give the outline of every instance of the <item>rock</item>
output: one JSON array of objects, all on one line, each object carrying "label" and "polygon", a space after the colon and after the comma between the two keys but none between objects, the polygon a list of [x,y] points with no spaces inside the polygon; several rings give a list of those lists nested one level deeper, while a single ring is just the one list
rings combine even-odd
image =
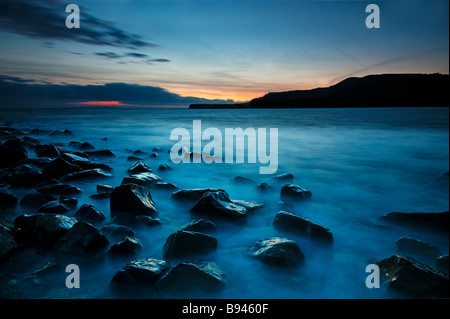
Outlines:
[{"label": "rock", "polygon": [[5,226],[7,224],[2,220],[0,218],[0,262],[6,259],[14,252],[17,247],[17,245],[12,235],[11,234],[11,230],[10,228]]},{"label": "rock", "polygon": [[132,165],[127,171],[132,174],[135,174],[147,172],[151,173],[152,171],[152,169],[143,162],[142,161],[138,161]]},{"label": "rock", "polygon": [[15,195],[8,193],[7,193],[0,191],[0,210],[4,210],[14,208],[16,205],[17,207],[18,199]]},{"label": "rock", "polygon": [[90,170],[85,170],[72,173],[63,176],[61,179],[62,182],[69,181],[74,181],[85,180],[103,178],[109,177],[113,176],[109,173],[100,169],[88,169]]},{"label": "rock", "polygon": [[36,186],[36,190],[40,193],[43,194],[47,194],[65,196],[71,196],[76,195],[81,193],[81,190],[77,187],[72,185],[64,184],[63,184],[56,180],[53,179],[48,181],[41,183]]},{"label": "rock", "polygon": [[39,208],[37,212],[39,214],[61,214],[63,215],[69,211],[69,208],[63,204],[62,204],[57,201],[53,201],[46,203]]},{"label": "rock", "polygon": [[102,192],[104,193],[99,193],[90,195],[90,198],[97,199],[95,200],[109,199],[111,194],[112,193],[106,192]]},{"label": "rock", "polygon": [[147,187],[151,187],[152,186],[158,182],[162,182],[162,178],[152,173],[146,172],[144,173],[134,174],[128,177],[125,177],[122,181],[121,185],[128,184],[135,184]]},{"label": "rock", "polygon": [[388,288],[412,297],[425,298],[448,298],[449,292],[449,277],[438,271],[438,270],[427,265],[404,256],[394,255],[389,258],[376,262],[380,269],[380,274],[385,280]]},{"label": "rock", "polygon": [[132,153],[132,154],[136,156],[138,156],[147,155],[148,153],[141,150],[137,150]]},{"label": "rock", "polygon": [[127,157],[127,161],[141,161],[144,159],[142,158],[137,156],[131,155]]},{"label": "rock", "polygon": [[312,195],[310,191],[293,184],[286,184],[281,188],[280,199],[283,201],[295,199],[296,200],[301,200],[311,198]]},{"label": "rock", "polygon": [[78,149],[82,151],[87,151],[94,150],[95,148],[93,145],[87,142],[81,142],[71,141],[69,144],[69,145]]},{"label": "rock", "polygon": [[64,129],[63,131],[57,130],[52,131],[49,135],[52,136],[69,135],[73,135],[73,134],[70,130]]},{"label": "rock", "polygon": [[282,174],[272,177],[272,179],[282,182],[292,182],[294,180],[294,176],[292,174],[286,173],[288,174]]},{"label": "rock", "polygon": [[198,232],[188,231],[181,230],[174,233],[169,236],[164,246],[164,257],[169,258],[174,258],[190,256],[194,255],[207,253],[216,250],[217,246],[217,240],[213,236]]},{"label": "rock", "polygon": [[157,182],[152,185],[153,188],[169,190],[173,190],[178,189],[178,186],[175,185],[171,183],[163,182]]},{"label": "rock", "polygon": [[258,191],[263,192],[267,192],[272,190],[273,188],[271,186],[264,182],[261,183],[256,187]]},{"label": "rock", "polygon": [[258,241],[253,245],[249,248],[248,252],[250,256],[254,257],[264,262],[272,265],[285,266],[294,266],[298,265],[304,261],[304,255],[297,244],[293,241],[285,238],[275,237],[270,238],[262,239]]},{"label": "rock", "polygon": [[45,157],[52,158],[56,158],[60,156],[60,150],[56,147],[54,145],[50,145],[43,144],[39,145],[36,145],[35,152],[38,157]]},{"label": "rock", "polygon": [[115,274],[110,283],[111,289],[120,292],[126,291],[130,289],[137,290],[147,289],[152,290],[157,280],[169,270],[170,266],[166,261],[153,258],[145,258],[132,261],[126,265]]},{"label": "rock", "polygon": [[109,225],[106,225],[101,228],[101,232],[111,241],[122,241],[124,238],[129,237],[134,237],[135,235],[133,231],[130,227],[123,225],[111,224],[107,224]]},{"label": "rock", "polygon": [[221,189],[205,188],[203,189],[182,189],[177,191],[172,194],[172,198],[180,200],[187,200],[198,201],[205,193],[212,192],[217,192],[221,191],[226,193],[225,191]]},{"label": "rock", "polygon": [[114,187],[109,185],[102,184],[98,184],[96,188],[97,190],[97,192],[102,193],[111,193],[114,189]]},{"label": "rock", "polygon": [[234,178],[233,176],[233,181],[237,182],[238,183],[254,183],[254,181],[248,178],[240,176],[235,176]]},{"label": "rock", "polygon": [[141,215],[137,215],[139,216],[135,216],[134,219],[133,225],[138,226],[146,226],[150,227],[157,226],[162,224],[160,219],[158,218],[147,216]]},{"label": "rock", "polygon": [[50,261],[41,266],[33,272],[33,275],[39,278],[46,277],[44,276],[55,274],[59,272],[64,272],[62,265]]},{"label": "rock", "polygon": [[158,153],[154,152],[150,153],[148,157],[150,158],[154,158],[158,157]]},{"label": "rock", "polygon": [[28,158],[28,153],[24,147],[23,147],[19,141],[11,139],[5,142],[0,144],[0,167],[7,167],[16,166],[19,162],[24,160]]},{"label": "rock", "polygon": [[165,164],[160,164],[158,168],[158,170],[163,170],[161,171],[170,170],[172,169],[169,165]]},{"label": "rock", "polygon": [[111,247],[108,252],[108,255],[117,256],[131,255],[136,254],[136,253],[140,248],[141,250],[141,245],[138,239],[134,237],[125,237],[123,240],[111,246]]},{"label": "rock", "polygon": [[25,136],[21,139],[24,139],[22,140],[28,143],[34,144],[35,145],[40,144],[40,141],[34,138],[27,136]]},{"label": "rock", "polygon": [[65,205],[70,209],[75,209],[78,204],[78,200],[77,198],[71,197],[60,196],[59,201],[60,203]]},{"label": "rock", "polygon": [[156,217],[158,214],[157,208],[152,198],[149,190],[143,186],[135,184],[125,184],[115,188],[111,194],[110,199],[111,216],[127,221],[127,218],[130,222],[136,215],[144,215],[152,217]]},{"label": "rock", "polygon": [[436,231],[448,233],[449,231],[449,211],[438,213],[413,213],[393,212],[379,218],[383,221],[403,226],[415,227],[421,229],[426,229],[432,231]]},{"label": "rock", "polygon": [[431,259],[435,260],[440,254],[439,248],[429,243],[409,237],[400,237],[396,242],[397,247],[397,251],[399,254],[406,255],[419,260],[426,259]]},{"label": "rock", "polygon": [[216,224],[211,221],[207,219],[201,218],[200,219],[196,219],[185,225],[180,228],[180,230],[198,232],[212,232],[216,230]]},{"label": "rock", "polygon": [[90,224],[82,221],[79,221],[69,229],[58,241],[55,246],[55,248],[63,253],[74,255],[83,255],[98,252],[104,249],[108,245],[108,241],[106,237],[96,228]]},{"label": "rock", "polygon": [[81,168],[78,166],[70,163],[60,157],[58,157],[50,162],[42,171],[42,173],[47,179],[54,178],[58,179],[67,174],[68,174],[81,171]]},{"label": "rock", "polygon": [[164,150],[160,147],[154,147],[153,149],[152,147],[152,152],[161,152]]},{"label": "rock", "polygon": [[438,257],[435,262],[436,268],[447,275],[448,277],[449,271],[449,255],[445,255]]},{"label": "rock", "polygon": [[36,135],[49,134],[50,132],[50,130],[45,129],[41,129],[35,128],[37,129],[33,129],[27,133],[29,134]]},{"label": "rock", "polygon": [[41,173],[39,168],[33,165],[25,164],[20,164],[9,173],[7,178],[7,182],[14,188],[28,188],[33,187],[37,184],[42,181],[43,177],[42,173]]},{"label": "rock", "polygon": [[77,165],[82,164],[89,163],[88,157],[87,155],[83,153],[78,155],[70,152],[61,152],[60,155],[61,158],[70,163],[79,166]]},{"label": "rock", "polygon": [[37,240],[42,243],[51,244],[55,243],[58,239],[72,228],[78,221],[74,218],[59,214],[37,214],[34,223],[32,227]]},{"label": "rock", "polygon": [[115,157],[114,153],[109,150],[99,150],[95,151],[87,151],[83,153],[85,153],[90,157],[88,158],[95,157]]},{"label": "rock", "polygon": [[32,209],[32,210],[37,209],[46,203],[57,200],[57,198],[51,195],[45,194],[36,194],[32,193],[26,195],[22,198],[19,205],[25,208]]},{"label": "rock", "polygon": [[247,214],[247,210],[244,206],[237,204],[230,200],[226,192],[220,191],[216,192],[208,192],[203,195],[192,208],[191,212],[195,213],[206,214],[210,216],[224,217],[229,219],[233,219],[245,217]]},{"label": "rock", "polygon": [[236,204],[242,206],[247,209],[248,212],[255,210],[264,206],[264,204],[259,203],[255,202],[251,202],[243,200],[238,200],[232,199],[231,201]]},{"label": "rock", "polygon": [[106,218],[104,214],[99,211],[98,209],[91,205],[87,204],[83,204],[77,211],[74,215],[77,219],[85,221],[94,224],[103,222]]},{"label": "rock", "polygon": [[184,262],[179,264],[173,268],[156,282],[156,288],[157,292],[164,295],[168,294],[170,295],[187,294],[192,297],[193,294],[198,293],[212,293],[220,291],[225,286],[224,278],[224,274],[221,268],[216,263],[209,261],[193,261],[189,262]]},{"label": "rock", "polygon": [[284,211],[280,211],[275,217],[273,221],[273,225],[278,228],[294,232],[300,235],[305,236],[312,239],[322,241],[328,243],[333,243],[333,237],[331,231],[327,228],[321,225],[312,222],[290,212]]}]

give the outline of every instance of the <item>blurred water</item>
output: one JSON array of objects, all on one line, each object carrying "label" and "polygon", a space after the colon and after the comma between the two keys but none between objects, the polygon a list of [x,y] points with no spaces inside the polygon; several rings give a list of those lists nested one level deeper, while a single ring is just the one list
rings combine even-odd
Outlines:
[{"label": "blurred water", "polygon": [[[166,181],[183,188],[210,187],[224,188],[232,198],[262,202],[266,207],[249,215],[243,223],[218,221],[218,231],[213,235],[219,240],[216,253],[199,257],[217,262],[226,274],[227,286],[220,294],[206,297],[225,298],[397,298],[384,288],[368,289],[365,285],[365,266],[396,253],[395,240],[407,235],[436,244],[443,254],[448,254],[449,244],[445,236],[396,227],[387,230],[354,222],[363,220],[379,224],[378,217],[393,211],[414,212],[441,212],[449,209],[448,178],[442,178],[441,174],[449,170],[449,109],[443,108],[245,110],[133,109],[100,109],[69,109],[0,111],[0,121],[13,121],[13,127],[20,129],[68,129],[74,133],[72,137],[62,136],[35,135],[42,143],[61,142],[66,150],[70,141],[87,141],[99,149],[109,148],[117,157],[101,161],[114,167],[113,177],[101,182],[115,186],[119,185],[127,170],[134,162],[126,160],[133,150],[151,152],[154,147],[162,147],[157,158],[146,158],[145,162]],[[203,129],[216,126],[223,133],[225,128],[278,128],[278,174],[289,173],[294,174],[294,183],[311,191],[313,195],[311,200],[295,204],[289,210],[327,227],[332,231],[335,242],[330,248],[300,237],[272,228],[273,218],[280,209],[278,205],[282,183],[275,182],[270,175],[259,175],[259,164],[175,164],[170,161],[168,151],[175,142],[168,139],[173,128],[182,127],[192,131],[192,120],[201,120]],[[144,246],[136,258],[147,257],[162,258],[162,247],[170,234],[194,218],[189,211],[193,204],[172,201],[170,191],[152,189],[152,195],[159,208],[162,225],[158,227],[135,229],[136,234]],[[296,269],[286,269],[267,266],[245,255],[248,247],[260,239],[272,236],[282,236],[296,240],[306,257],[304,264]],[[107,286],[114,273],[126,263],[127,258],[80,266],[82,274],[79,296],[90,298],[114,298]],[[84,192],[78,197],[79,205],[90,202],[109,217],[109,200],[93,200],[89,195],[96,193],[96,183],[76,183]],[[43,298],[69,298],[74,297],[64,288],[49,290]],[[255,186],[264,181],[271,185],[274,190],[268,193],[259,193]],[[252,179],[251,183],[239,183],[233,180],[236,175]],[[157,167],[164,162],[174,169],[169,171],[158,171]],[[168,260],[172,266],[183,260]],[[33,190],[19,190],[23,194]]]}]

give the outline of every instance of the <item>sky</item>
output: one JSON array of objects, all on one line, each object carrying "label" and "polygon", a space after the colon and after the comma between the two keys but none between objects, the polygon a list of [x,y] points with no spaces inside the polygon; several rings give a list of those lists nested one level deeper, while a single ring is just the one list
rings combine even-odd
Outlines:
[{"label": "sky", "polygon": [[[267,93],[329,86],[351,76],[387,73],[449,73],[449,2],[440,0],[354,1],[233,0],[18,0],[0,0],[0,107],[34,95],[36,101],[61,100],[65,103],[103,103],[109,101],[125,105],[186,105],[199,102],[246,101],[262,96]],[[67,29],[65,8],[70,2],[80,7],[80,29]],[[378,4],[380,11],[380,28],[367,29],[365,7],[371,3]]]}]

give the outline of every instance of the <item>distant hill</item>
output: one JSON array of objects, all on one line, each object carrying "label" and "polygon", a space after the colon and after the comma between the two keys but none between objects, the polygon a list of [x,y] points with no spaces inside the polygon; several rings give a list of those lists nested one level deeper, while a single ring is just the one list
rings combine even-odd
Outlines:
[{"label": "distant hill", "polygon": [[262,97],[254,99],[247,103],[223,104],[191,104],[189,108],[193,109],[232,108],[331,108],[354,107],[450,107],[450,101],[448,92],[449,84],[449,74],[382,74],[380,75],[369,75],[361,78],[355,77],[348,78],[330,87],[274,93],[269,93]]}]

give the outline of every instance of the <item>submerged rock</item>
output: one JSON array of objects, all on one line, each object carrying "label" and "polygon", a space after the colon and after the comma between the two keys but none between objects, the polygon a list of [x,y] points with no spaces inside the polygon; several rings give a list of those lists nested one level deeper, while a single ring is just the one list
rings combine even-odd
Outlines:
[{"label": "submerged rock", "polygon": [[249,255],[269,264],[283,266],[295,266],[300,264],[304,259],[304,255],[295,241],[284,238],[276,237],[272,237],[270,238],[262,239],[257,242],[249,248],[248,253]]},{"label": "submerged rock", "polygon": [[47,194],[65,196],[72,196],[81,193],[81,191],[78,187],[71,185],[67,184],[63,184],[56,180],[53,179],[48,181],[41,183],[36,186],[36,190],[40,193],[43,194]]},{"label": "submerged rock", "polygon": [[56,158],[60,156],[60,149],[53,145],[41,144],[40,145],[36,145],[35,152],[38,157],[45,157],[52,158]]},{"label": "submerged rock", "polygon": [[115,154],[109,150],[98,150],[94,151],[87,151],[83,153],[85,153],[90,157],[88,158],[95,157],[115,157]]},{"label": "submerged rock", "polygon": [[160,164],[158,168],[158,170],[163,170],[161,171],[170,170],[172,169],[169,165],[165,164]]},{"label": "submerged rock", "polygon": [[422,298],[448,298],[449,292],[449,278],[438,270],[427,265],[404,256],[394,255],[389,258],[382,260],[376,263],[380,268],[380,272],[386,282],[388,288],[410,296]]},{"label": "submerged rock", "polygon": [[111,246],[111,247],[108,252],[108,255],[113,256],[121,256],[132,255],[136,253],[141,247],[140,241],[136,238],[127,236],[121,241]]},{"label": "submerged rock", "polygon": [[212,232],[216,230],[216,225],[211,221],[207,219],[201,218],[200,219],[196,219],[185,225],[180,228],[180,230],[198,232]]},{"label": "submerged rock", "polygon": [[162,178],[152,173],[146,172],[144,173],[134,174],[128,177],[125,177],[122,181],[121,185],[128,184],[134,184],[141,185],[146,187],[150,187],[154,185],[159,182],[163,182]]},{"label": "submerged rock", "polygon": [[129,173],[134,174],[142,173],[147,172],[152,172],[152,169],[143,162],[141,161],[137,161],[139,162],[134,163],[128,170]]},{"label": "submerged rock", "polygon": [[137,215],[146,215],[152,217],[156,217],[158,213],[156,205],[153,200],[150,192],[146,187],[135,184],[125,184],[115,188],[111,194],[110,199],[111,216],[130,221]]},{"label": "submerged rock", "polygon": [[210,261],[192,261],[190,262],[183,262],[174,267],[157,282],[156,287],[157,292],[166,295],[180,295],[188,294],[192,297],[192,293],[212,293],[220,291],[225,285],[223,270],[215,263]]},{"label": "submerged rock", "polygon": [[103,222],[106,218],[105,215],[92,205],[87,204],[83,204],[77,211],[74,215],[77,219],[85,221],[94,224]]},{"label": "submerged rock", "polygon": [[122,241],[124,238],[129,237],[133,237],[136,235],[135,234],[131,228],[127,226],[123,225],[111,224],[107,224],[109,225],[106,225],[101,228],[101,232],[111,240],[109,241]]},{"label": "submerged rock", "polygon": [[174,233],[169,236],[164,246],[164,257],[169,258],[173,258],[189,256],[206,253],[216,250],[217,246],[217,240],[213,236],[198,232],[188,231],[182,230]]},{"label": "submerged rock", "polygon": [[379,218],[383,221],[403,226],[409,226],[432,231],[449,232],[449,211],[438,213],[421,213],[423,212],[413,213],[393,212]]},{"label": "submerged rock", "polygon": [[261,183],[256,187],[258,191],[263,192],[267,192],[272,190],[273,188],[268,184],[264,182]]},{"label": "submerged rock", "polygon": [[225,192],[228,197],[228,195],[223,189],[204,188],[200,189],[182,189],[177,191],[172,194],[172,198],[180,200],[187,200],[198,201],[205,193],[212,192],[220,192],[218,191]]},{"label": "submerged rock", "polygon": [[96,188],[97,190],[97,192],[102,193],[111,193],[114,189],[114,187],[109,185],[102,184],[98,184]]},{"label": "submerged rock", "polygon": [[112,176],[111,174],[107,172],[100,169],[88,169],[90,170],[85,170],[72,173],[63,176],[61,179],[62,182],[67,181],[77,181],[81,180],[94,179],[110,177]]},{"label": "submerged rock", "polygon": [[69,209],[66,205],[62,204],[57,201],[53,201],[46,203],[39,208],[37,212],[39,214],[61,214],[63,215],[69,211]]},{"label": "submerged rock", "polygon": [[288,173],[284,174],[282,174],[272,177],[272,179],[282,182],[292,182],[294,180],[294,176],[292,174]]},{"label": "submerged rock", "polygon": [[63,253],[74,255],[83,255],[97,252],[105,249],[108,244],[107,238],[96,228],[90,224],[82,221],[78,221],[75,225],[70,228],[58,241],[55,247]]},{"label": "submerged rock", "polygon": [[81,168],[76,165],[72,164],[60,157],[57,157],[57,158],[53,160],[42,170],[42,174],[48,179],[49,178],[54,178],[58,179],[67,174],[73,173],[76,172],[81,171]]},{"label": "submerged rock", "polygon": [[14,188],[28,188],[33,187],[37,184],[42,181],[44,177],[39,168],[33,165],[27,164],[21,164],[14,168],[15,169],[10,170],[6,177],[6,182],[10,184]]},{"label": "submerged rock", "polygon": [[280,211],[275,217],[272,224],[276,227],[297,233],[298,234],[315,240],[319,240],[328,243],[333,243],[333,236],[331,232],[328,228],[310,221],[295,214],[290,212],[284,211]]},{"label": "submerged rock", "polygon": [[30,194],[25,195],[21,200],[19,204],[23,207],[31,210],[33,209],[37,209],[43,205],[49,202],[57,200],[57,198],[51,195],[45,194],[30,193]]},{"label": "submerged rock", "polygon": [[296,185],[292,184],[285,184],[281,189],[280,195],[280,199],[283,201],[295,199],[296,200],[300,200],[307,199],[311,198],[312,194],[309,190],[304,189]]},{"label": "submerged rock", "polygon": [[0,191],[0,210],[5,209],[9,209],[14,207],[17,206],[18,200],[18,199],[15,195],[8,193],[7,193]]},{"label": "submerged rock", "polygon": [[226,192],[222,191],[215,192],[208,192],[203,195],[192,208],[190,212],[204,214],[211,216],[224,217],[229,219],[233,219],[245,217],[247,214],[247,210],[244,206],[237,204],[231,200],[229,198]]},{"label": "submerged rock", "polygon": [[397,249],[398,253],[412,257],[419,260],[424,259],[430,259],[435,260],[440,254],[439,248],[429,243],[409,237],[401,237],[396,241]]}]

